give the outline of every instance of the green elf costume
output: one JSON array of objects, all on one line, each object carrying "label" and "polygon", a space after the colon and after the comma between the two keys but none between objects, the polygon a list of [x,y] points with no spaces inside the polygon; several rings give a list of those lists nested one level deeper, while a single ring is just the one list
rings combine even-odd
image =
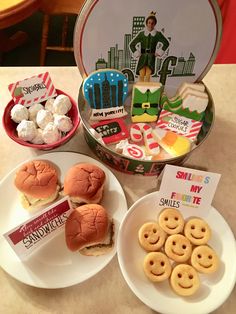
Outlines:
[{"label": "green elf costume", "polygon": [[[129,45],[134,57],[139,58],[138,63],[136,69],[136,74],[140,76],[140,70],[146,66],[150,68],[151,74],[154,74],[155,68],[155,57],[159,56],[160,57],[162,56],[169,46],[169,41],[165,38],[163,34],[155,29],[149,31],[146,26],[145,29],[137,34],[132,40]],[[150,19],[151,15],[145,20]]]}]

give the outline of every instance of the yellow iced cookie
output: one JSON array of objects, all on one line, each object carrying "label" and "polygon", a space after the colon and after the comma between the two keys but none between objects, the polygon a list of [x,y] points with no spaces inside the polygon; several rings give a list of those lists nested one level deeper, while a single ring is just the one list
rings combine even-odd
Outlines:
[{"label": "yellow iced cookie", "polygon": [[219,265],[219,259],[216,253],[213,249],[206,245],[202,245],[194,248],[193,253],[192,251],[191,262],[192,266],[199,272],[207,274],[215,272],[218,269]]},{"label": "yellow iced cookie", "polygon": [[146,255],[146,256],[144,260],[143,267],[145,275],[152,281],[155,282],[161,282],[165,280],[170,277],[171,271],[171,266],[170,262],[168,258],[164,253],[158,252],[151,252]]},{"label": "yellow iced cookie", "polygon": [[200,282],[199,277],[197,272],[192,266],[185,264],[178,264],[173,270],[171,275],[170,282],[171,286],[176,293],[181,296],[188,296],[192,295],[198,290],[200,286]]},{"label": "yellow iced cookie", "polygon": [[158,224],[159,223],[152,222],[148,222],[141,226],[139,230],[138,236],[140,245],[147,251],[158,251],[164,244],[166,238],[166,234],[163,230]]},{"label": "yellow iced cookie", "polygon": [[189,220],[188,220],[186,224],[185,223],[184,232],[185,236],[190,240],[190,242],[196,245],[202,245],[207,243],[211,236],[211,230],[208,224],[203,219],[197,218],[193,218]]},{"label": "yellow iced cookie", "polygon": [[181,213],[176,209],[171,208],[167,208],[162,211],[159,216],[159,224],[164,231],[169,234],[176,234],[182,232],[184,227],[184,219]]},{"label": "yellow iced cookie", "polygon": [[165,252],[168,257],[175,261],[180,263],[185,262],[190,258],[192,251],[192,246],[190,242],[187,238],[182,235],[178,234],[176,234],[168,237],[165,243]]}]

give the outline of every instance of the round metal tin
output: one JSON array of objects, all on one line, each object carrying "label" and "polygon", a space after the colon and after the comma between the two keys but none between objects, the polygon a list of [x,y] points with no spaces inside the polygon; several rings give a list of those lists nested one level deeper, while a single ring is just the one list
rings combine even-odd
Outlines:
[{"label": "round metal tin", "polygon": [[[130,50],[130,42],[145,26],[146,17],[150,14],[155,14],[157,21],[156,28],[169,40],[169,46],[161,58],[155,58],[155,70],[150,81],[161,82],[165,87],[165,91],[168,97],[174,96],[178,87],[184,82],[199,82],[206,74],[215,60],[220,44],[222,25],[221,14],[216,0],[177,0],[151,0],[147,1],[139,0],[99,0],[93,1],[87,0],[84,5],[76,24],[74,36],[74,52],[77,65],[83,78],[95,70],[112,68],[123,72],[127,77],[131,86],[138,78],[136,71],[137,63]],[[149,176],[158,175],[166,164],[182,164],[207,138],[214,123],[214,105],[210,92],[206,89],[209,97],[209,101],[203,121],[203,125],[197,139],[197,145],[188,153],[179,157],[159,161],[137,160],[122,155],[116,152],[107,145],[104,145],[90,132],[91,128],[88,115],[89,107],[80,88],[78,103],[86,141],[89,146],[101,161],[120,171],[131,174],[140,174]]]}]

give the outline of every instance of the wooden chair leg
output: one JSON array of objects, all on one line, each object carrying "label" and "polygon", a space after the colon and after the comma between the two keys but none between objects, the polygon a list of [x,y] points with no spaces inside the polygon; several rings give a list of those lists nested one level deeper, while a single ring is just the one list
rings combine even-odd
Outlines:
[{"label": "wooden chair leg", "polygon": [[40,60],[40,66],[44,66],[45,64],[46,54],[46,50],[48,41],[48,37],[49,27],[50,16],[46,14],[44,14],[43,22],[42,35],[41,43]]},{"label": "wooden chair leg", "polygon": [[62,47],[65,47],[66,46],[66,42],[68,31],[68,27],[69,19],[68,15],[65,15],[64,17],[62,31]]}]

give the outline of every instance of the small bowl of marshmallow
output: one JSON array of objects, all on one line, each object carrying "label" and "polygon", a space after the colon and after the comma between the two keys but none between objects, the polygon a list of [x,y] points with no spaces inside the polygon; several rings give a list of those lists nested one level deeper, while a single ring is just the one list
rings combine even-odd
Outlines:
[{"label": "small bowl of marshmallow", "polygon": [[8,136],[17,143],[29,147],[44,150],[48,150],[53,149],[67,142],[74,134],[79,125],[80,121],[77,104],[70,96],[60,90],[57,89],[57,96],[53,98],[48,99],[42,103],[36,103],[28,107],[26,107],[20,104],[15,104],[13,100],[9,102],[4,111],[3,118],[3,126]]}]

